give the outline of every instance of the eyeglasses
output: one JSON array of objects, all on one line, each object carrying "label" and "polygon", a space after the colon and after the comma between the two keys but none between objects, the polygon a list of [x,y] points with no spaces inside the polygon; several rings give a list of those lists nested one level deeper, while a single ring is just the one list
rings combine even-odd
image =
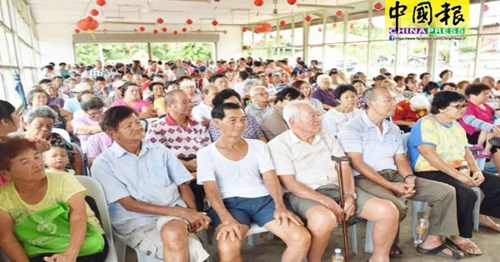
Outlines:
[{"label": "eyeglasses", "polygon": [[469,105],[465,103],[461,104],[453,105],[450,105],[448,106],[453,107],[459,110],[465,108],[469,107]]}]

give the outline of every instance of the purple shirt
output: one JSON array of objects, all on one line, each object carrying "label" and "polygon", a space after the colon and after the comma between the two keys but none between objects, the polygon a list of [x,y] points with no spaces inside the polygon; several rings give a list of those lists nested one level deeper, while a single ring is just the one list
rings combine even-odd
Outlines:
[{"label": "purple shirt", "polygon": [[51,98],[49,104],[51,106],[56,106],[56,105],[62,108],[64,107],[64,101],[65,103],[64,99],[63,99],[59,97],[54,97],[56,98]]},{"label": "purple shirt", "polygon": [[312,97],[317,99],[321,101],[321,103],[329,105],[333,107],[337,106],[339,104],[334,95],[332,89],[324,90],[318,89],[313,92]]},{"label": "purple shirt", "polygon": [[76,112],[75,112],[73,120],[72,119],[71,124],[73,128],[74,133],[77,135],[80,140],[82,148],[83,151],[86,152],[86,148],[88,137],[92,136],[90,135],[92,134],[79,134],[79,129],[83,126],[99,126],[99,121],[96,121],[89,118],[83,111],[84,110],[80,110]]},{"label": "purple shirt", "polygon": [[94,158],[101,154],[104,150],[108,148],[112,145],[113,141],[105,132],[101,132],[90,136],[88,137],[87,144],[86,152],[88,157],[90,157]]}]

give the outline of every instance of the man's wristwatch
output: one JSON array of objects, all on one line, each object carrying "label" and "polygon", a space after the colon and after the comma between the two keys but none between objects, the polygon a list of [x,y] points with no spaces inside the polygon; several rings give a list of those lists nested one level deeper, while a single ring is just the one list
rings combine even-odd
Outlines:
[{"label": "man's wristwatch", "polygon": [[354,200],[357,200],[358,199],[358,195],[354,192],[350,193],[344,193],[345,196],[352,196]]}]

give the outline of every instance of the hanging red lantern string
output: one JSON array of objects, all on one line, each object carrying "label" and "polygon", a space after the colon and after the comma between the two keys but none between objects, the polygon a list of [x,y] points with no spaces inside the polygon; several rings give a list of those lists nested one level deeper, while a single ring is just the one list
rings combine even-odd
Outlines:
[{"label": "hanging red lantern string", "polygon": [[259,23],[254,25],[254,31],[257,33],[265,33],[269,32],[272,28],[272,25],[269,23]]},{"label": "hanging red lantern string", "polygon": [[293,5],[298,1],[294,0],[287,0],[287,3],[291,5]]},{"label": "hanging red lantern string", "polygon": [[167,28],[166,27],[162,27],[161,30],[163,32],[167,32]]},{"label": "hanging red lantern string", "polygon": [[142,27],[139,27],[139,29],[141,32],[145,31],[145,27],[144,26],[140,26]]},{"label": "hanging red lantern string", "polygon": [[487,12],[489,10],[489,6],[486,4],[484,4],[483,9],[484,12]]},{"label": "hanging red lantern string", "polygon": [[155,21],[159,24],[161,24],[165,21],[161,18],[159,18]]},{"label": "hanging red lantern string", "polygon": [[339,10],[335,13],[337,17],[342,17],[344,14],[342,10]]},{"label": "hanging red lantern string", "polygon": [[188,31],[187,28],[184,27],[180,30],[185,33]]},{"label": "hanging red lantern string", "polygon": [[244,27],[242,29],[243,34],[244,33],[248,30]]},{"label": "hanging red lantern string", "polygon": [[193,21],[191,19],[187,19],[186,22],[187,25],[192,25]]},{"label": "hanging red lantern string", "polygon": [[312,17],[308,15],[304,18],[306,20],[304,21],[310,22],[312,19]]},{"label": "hanging red lantern string", "polygon": [[96,0],[96,4],[99,6],[103,6],[106,5],[106,1],[104,0]]},{"label": "hanging red lantern string", "polygon": [[178,31],[174,30],[173,33],[173,35],[177,35],[178,33]]},{"label": "hanging red lantern string", "polygon": [[283,20],[282,19],[279,23],[281,27],[282,26],[286,25],[286,22]]},{"label": "hanging red lantern string", "polygon": [[379,10],[383,8],[383,4],[379,2],[377,2],[373,5],[374,9]]},{"label": "hanging red lantern string", "polygon": [[157,28],[156,30],[155,28],[153,31],[154,34],[157,34],[158,32]]},{"label": "hanging red lantern string", "polygon": [[318,28],[318,32],[322,32],[324,30],[322,28]]},{"label": "hanging red lantern string", "polygon": [[218,21],[216,20],[214,20],[210,23],[214,26],[217,26],[218,25]]},{"label": "hanging red lantern string", "polygon": [[264,4],[263,0],[255,0],[253,1],[254,5],[259,7],[263,5]]},{"label": "hanging red lantern string", "polygon": [[80,29],[76,28],[78,29],[76,29],[73,31],[77,34],[80,33]]},{"label": "hanging red lantern string", "polygon": [[89,15],[88,17],[81,19],[77,22],[77,26],[80,30],[85,31],[92,31],[98,28],[99,24],[99,22],[91,17]]},{"label": "hanging red lantern string", "polygon": [[90,12],[91,15],[94,16],[98,16],[99,15],[99,11],[96,9],[92,9]]}]

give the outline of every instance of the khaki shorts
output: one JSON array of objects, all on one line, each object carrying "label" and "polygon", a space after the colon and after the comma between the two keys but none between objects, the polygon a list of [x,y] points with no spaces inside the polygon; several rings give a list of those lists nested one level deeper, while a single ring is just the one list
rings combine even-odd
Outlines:
[{"label": "khaki shorts", "polygon": [[[299,197],[287,191],[284,196],[292,211],[298,215],[303,221],[307,220],[305,215],[309,209],[322,204],[314,200]],[[368,200],[374,196],[356,187],[356,193],[358,197],[356,201],[356,208],[354,216],[349,219],[349,224],[353,224],[358,222],[361,220],[357,216],[361,211]],[[317,188],[315,191],[322,194],[327,196],[333,199],[338,203],[340,203],[340,197],[339,188],[334,185],[328,185]]]},{"label": "khaki shorts", "polygon": [[[164,224],[174,220],[178,220],[187,223],[187,221],[179,217],[167,216],[163,216],[158,219],[156,224],[152,224],[141,227],[134,230],[128,234],[121,236],[127,245],[147,256],[147,262],[158,262],[163,261],[163,243],[160,235],[160,231]],[[189,261],[192,262],[201,262],[207,259],[209,255],[205,250],[195,234],[189,233],[188,237]]]}]

